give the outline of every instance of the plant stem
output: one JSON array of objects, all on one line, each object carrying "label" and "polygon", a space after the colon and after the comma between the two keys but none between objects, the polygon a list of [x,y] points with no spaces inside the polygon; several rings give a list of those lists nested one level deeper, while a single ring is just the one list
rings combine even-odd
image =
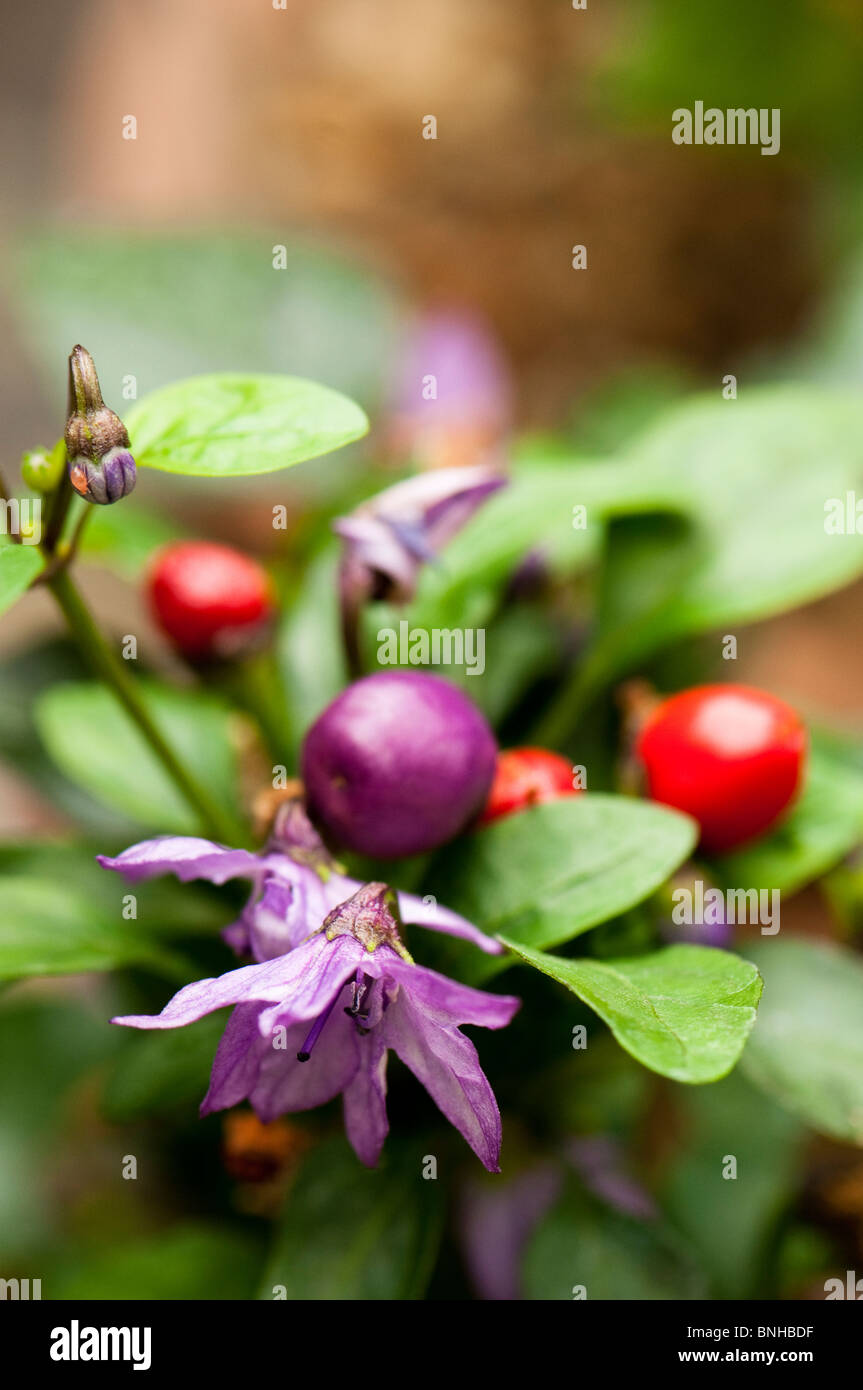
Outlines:
[{"label": "plant stem", "polygon": [[53,554],[61,537],[69,506],[73,496],[73,491],[67,470],[64,466],[57,486],[50,495],[43,547],[49,553]]},{"label": "plant stem", "polygon": [[139,729],[189,804],[199,815],[204,829],[215,839],[231,845],[243,844],[247,839],[246,833],[230,813],[225,811],[193,777],[181,763],[150,716],[134,680],[124,668],[122,662],[105,641],[80,593],[65,569],[61,569],[48,580],[48,586],[52,591],[81,650],[102,680],[111,688]]},{"label": "plant stem", "polygon": [[271,648],[246,656],[227,666],[216,678],[216,683],[257,722],[268,751],[275,761],[290,766],[294,760],[294,750],[285,690],[278,667]]},{"label": "plant stem", "polygon": [[531,736],[540,746],[561,749],[566,748],[587,705],[595,692],[594,672],[583,666],[564,682],[531,730]]}]

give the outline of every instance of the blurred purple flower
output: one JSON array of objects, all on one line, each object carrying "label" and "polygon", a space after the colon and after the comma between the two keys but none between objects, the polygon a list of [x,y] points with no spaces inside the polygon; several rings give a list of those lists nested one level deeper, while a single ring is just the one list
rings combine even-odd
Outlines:
[{"label": "blurred purple flower", "polygon": [[343,543],[339,580],[343,633],[352,670],[359,669],[358,634],[357,629],[361,607],[372,598],[404,603],[414,596],[422,565],[435,560],[440,550],[460,531],[489,496],[506,484],[506,480],[499,470],[488,465],[444,469],[421,474],[390,487],[332,524]]},{"label": "blurred purple flower", "polygon": [[605,1134],[570,1139],[566,1147],[567,1157],[590,1191],[607,1205],[617,1211],[641,1221],[655,1220],[658,1214],[656,1206],[649,1194],[626,1170],[622,1151],[618,1142]]},{"label": "blurred purple flower", "polygon": [[531,1166],[502,1185],[491,1187],[472,1181],[467,1187],[460,1205],[460,1233],[466,1264],[476,1291],[482,1299],[518,1301],[523,1297],[520,1271],[525,1250],[536,1228],[562,1195],[568,1168],[574,1168],[587,1189],[607,1206],[641,1223],[657,1219],[657,1210],[652,1198],[627,1172],[619,1143],[607,1135],[572,1137],[564,1145],[561,1155]]},{"label": "blurred purple flower", "polygon": [[535,1228],[557,1200],[563,1187],[563,1170],[554,1162],[531,1167],[503,1185],[490,1186],[473,1181],[467,1186],[460,1204],[460,1228],[465,1259],[473,1286],[481,1299],[495,1301],[516,1301],[521,1298],[520,1269],[525,1248]]},{"label": "blurred purple flower", "polygon": [[396,448],[415,457],[422,466],[445,467],[473,462],[497,448],[511,426],[513,386],[510,373],[495,339],[481,317],[466,310],[441,310],[428,313],[406,336],[391,393],[391,430]]},{"label": "blurred purple flower", "polygon": [[[251,879],[253,893],[239,920],[223,930],[224,939],[240,955],[250,954],[257,962],[271,960],[295,948],[321,926],[328,913],[355,894],[364,885],[342,874],[312,825],[300,801],[290,801],[279,810],[267,848],[259,855],[243,849],[230,849],[201,838],[169,836],[141,842],[115,857],[97,856],[101,867],[122,873],[132,883],[171,872],[184,882],[200,878],[219,885],[237,877]],[[399,891],[398,904],[402,921],[470,941],[488,954],[500,954],[503,948],[464,918],[437,903],[434,898],[424,899]]]},{"label": "blurred purple flower", "polygon": [[662,894],[663,911],[658,928],[663,940],[671,944],[695,944],[722,949],[731,949],[735,930],[727,920],[724,895],[706,877],[701,869],[692,866],[677,873]]},{"label": "blurred purple flower", "polygon": [[112,1022],[144,1029],[179,1028],[228,1005],[235,1006],[217,1051],[202,1114],[231,1107],[247,1098],[262,1121],[322,1105],[342,1092],[346,1133],[360,1160],[368,1166],[375,1166],[388,1130],[385,1099],[388,1049],[394,1049],[488,1169],[499,1172],[501,1121],[495,1097],[481,1068],[474,1044],[459,1031],[464,1022],[495,1029],[506,1026],[519,1006],[518,999],[476,991],[413,963],[402,945],[397,927],[395,894],[383,884],[367,884],[329,914],[315,933],[293,950],[275,960],[236,969],[216,979],[200,980],[181,989],[158,1016],[123,1016]]}]

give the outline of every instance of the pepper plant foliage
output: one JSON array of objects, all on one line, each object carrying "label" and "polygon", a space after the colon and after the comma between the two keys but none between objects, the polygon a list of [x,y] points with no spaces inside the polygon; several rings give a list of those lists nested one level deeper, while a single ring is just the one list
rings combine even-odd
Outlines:
[{"label": "pepper plant foliage", "polygon": [[[489,1169],[497,1167],[496,1089],[504,1117],[501,1184],[523,1167],[542,1086],[548,1103],[538,1127],[561,1144],[574,1123],[563,1097],[584,1084],[610,1093],[619,1074],[638,1090],[646,1070],[687,1086],[711,1087],[738,1066],[783,1135],[792,1123],[860,1142],[863,972],[848,949],[767,937],[736,951],[664,942],[659,927],[667,884],[697,853],[698,827],[686,816],[616,788],[612,684],[729,625],[755,621],[829,592],[863,572],[860,541],[825,534],[822,499],[863,490],[863,406],[858,399],[801,388],[750,392],[738,405],[699,399],[674,407],[615,455],[588,459],[564,438],[522,440],[509,470],[431,564],[420,558],[410,516],[395,539],[410,549],[409,579],[395,597],[368,586],[346,659],[339,613],[339,543],[333,538],[274,563],[280,603],[267,653],[178,682],[148,653],[123,664],[117,634],[99,634],[70,574],[93,560],[135,580],[156,549],[183,529],[133,497],[103,510],[63,495],[62,484],[43,501],[61,525],[39,545],[5,539],[0,549],[0,607],[9,608],[35,583],[51,588],[69,624],[72,646],[35,648],[0,667],[0,752],[78,824],[72,839],[0,846],[0,980],[112,971],[103,1026],[93,1034],[92,1054],[107,1071],[102,1104],[113,1124],[188,1123],[220,1045],[211,1091],[226,1105],[265,1094],[267,1119],[316,1104],[315,1093],[270,1085],[271,1049],[257,1058],[252,1092],[236,1079],[254,1060],[248,1020],[272,1014],[306,1056],[328,1026],[329,1097],[344,1090],[347,1131],[368,1172],[314,1109],[296,1130],[298,1151],[312,1148],[270,1237],[180,1231],[177,1247],[212,1262],[238,1238],[251,1274],[242,1291],[264,1297],[421,1297],[435,1270],[448,1200],[456,1201],[469,1151],[447,1136],[437,1110],[414,1115],[400,1076],[388,1144],[380,1057],[396,1050]],[[349,679],[348,659],[375,670],[374,631],[406,617],[413,631],[484,627],[494,660],[474,679],[451,673],[495,725],[501,742],[535,739],[590,769],[586,794],[528,808],[407,862],[334,861],[311,830],[269,846],[251,811],[250,781],[267,784],[269,759],[294,776],[304,731]],[[274,472],[354,443],[369,427],[361,408],[330,388],[286,376],[221,373],[178,382],[135,404],[125,421],[136,466],[207,480]],[[643,1258],[660,1272],[633,1296],[702,1296],[706,1287],[734,1289],[733,1261],[694,1270],[703,1234],[678,1197],[647,1227],[604,1210],[568,1173],[531,1239],[522,1273],[530,1296],[569,1296],[564,1251],[580,1240],[602,1274]],[[849,741],[816,732],[805,791],[779,829],[702,867],[714,883],[792,893],[835,870],[863,837],[863,754]],[[535,552],[542,553],[543,590],[519,596],[512,578]],[[371,1038],[377,1071],[343,1060]],[[484,1024],[478,1071],[462,1023]],[[108,1029],[108,1013],[153,1031],[143,1037]],[[97,852],[134,882],[134,894],[94,863]],[[372,1230],[386,1248],[370,1269],[363,1241]],[[296,904],[318,894],[319,916],[295,921]],[[328,1015],[358,969],[351,1007]],[[237,966],[219,932],[233,922],[226,939],[254,963]],[[143,839],[134,874],[120,851]],[[578,1025],[592,1044],[584,1054],[568,1044]],[[220,1007],[238,1005],[223,1043]],[[415,1180],[431,1154],[438,1181]],[[381,480],[358,458],[370,494]],[[63,1289],[96,1287],[85,1271]]]}]

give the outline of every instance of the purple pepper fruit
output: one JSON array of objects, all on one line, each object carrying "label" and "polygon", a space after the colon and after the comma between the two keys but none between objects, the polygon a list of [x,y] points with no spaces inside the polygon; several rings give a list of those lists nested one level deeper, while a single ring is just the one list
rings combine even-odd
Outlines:
[{"label": "purple pepper fruit", "polygon": [[353,683],[328,706],[306,735],[302,752],[302,773],[310,812],[335,843],[378,858],[394,858],[430,851],[457,835],[483,808],[494,775],[497,745],[485,718],[467,696],[443,679],[427,674],[401,670],[377,673]]}]

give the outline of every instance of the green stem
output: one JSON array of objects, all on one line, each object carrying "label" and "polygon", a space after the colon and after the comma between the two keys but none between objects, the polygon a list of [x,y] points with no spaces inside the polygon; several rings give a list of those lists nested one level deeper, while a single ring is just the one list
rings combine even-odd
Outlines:
[{"label": "green stem", "polygon": [[200,816],[202,826],[213,838],[230,845],[243,844],[247,838],[245,831],[196,781],[178,759],[149,714],[134,680],[104,639],[80,593],[64,568],[51,577],[48,583],[81,650],[102,680],[112,689],[151,747],[189,804]]},{"label": "green stem", "polygon": [[531,738],[538,744],[544,747],[561,749],[566,748],[582,716],[596,689],[592,671],[583,666],[564,682],[531,731]]},{"label": "green stem", "polygon": [[269,752],[276,762],[290,766],[294,753],[285,689],[271,648],[239,659],[235,664],[224,671],[222,683],[224,688],[257,722]]},{"label": "green stem", "polygon": [[64,465],[58,484],[50,496],[43,545],[43,549],[50,553],[54,552],[61,537],[70,503],[74,495],[67,469]]}]

